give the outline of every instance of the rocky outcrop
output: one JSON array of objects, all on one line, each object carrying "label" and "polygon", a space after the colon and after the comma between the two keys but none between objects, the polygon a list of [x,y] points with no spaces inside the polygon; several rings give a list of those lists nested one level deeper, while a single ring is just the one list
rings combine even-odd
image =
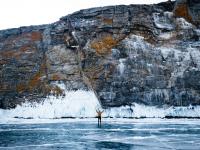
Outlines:
[{"label": "rocky outcrop", "polygon": [[195,0],[188,1],[166,2],[154,5],[126,5],[104,7],[81,10],[65,17],[61,18],[58,22],[48,25],[25,27],[0,31],[0,108],[12,108],[25,101],[42,101],[48,95],[65,96],[62,90],[54,83],[59,82],[63,82],[68,90],[74,90],[81,89],[85,90],[92,89],[95,93],[103,107],[111,107],[115,106],[128,105],[134,102],[150,105],[187,105],[191,104],[195,105],[200,104],[200,37],[199,14],[200,11],[199,2]]}]

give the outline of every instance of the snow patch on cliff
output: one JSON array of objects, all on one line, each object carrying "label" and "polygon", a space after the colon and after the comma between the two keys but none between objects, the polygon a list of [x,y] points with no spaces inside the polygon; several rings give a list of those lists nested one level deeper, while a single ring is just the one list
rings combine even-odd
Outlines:
[{"label": "snow patch on cliff", "polygon": [[158,50],[160,50],[161,54],[163,57],[165,59],[169,61],[173,60],[173,62],[175,62],[174,66],[176,65],[176,67],[174,67],[174,70],[172,73],[172,76],[183,76],[183,75],[186,70],[186,69],[191,68],[191,63],[193,63],[195,64],[195,68],[192,68],[198,70],[200,69],[200,62],[199,58],[200,56],[200,52],[197,48],[193,48],[190,46],[189,46],[185,49],[178,49],[170,47],[159,47]]},{"label": "snow patch on cliff", "polygon": [[120,75],[123,75],[125,68],[124,61],[126,61],[126,59],[121,59],[123,58],[119,59],[119,66],[118,64]]},{"label": "snow patch on cliff", "polygon": [[200,51],[193,48],[189,48],[192,60],[193,60],[193,63],[195,63],[197,68],[200,70],[200,58],[199,60],[200,56]]},{"label": "snow patch on cliff", "polygon": [[160,29],[165,29],[170,30],[174,29],[174,25],[172,24],[172,20],[171,18],[173,17],[173,13],[171,12],[165,12],[164,14],[158,13],[153,13],[153,17],[155,26]]},{"label": "snow patch on cliff", "polygon": [[193,29],[194,27],[191,23],[187,22],[184,18],[177,18],[176,21],[177,26],[181,28],[182,29]]},{"label": "snow patch on cliff", "polygon": [[160,49],[162,55],[166,60],[168,56],[169,57],[174,59],[178,62],[182,60],[182,56],[183,57],[189,58],[184,55],[188,53],[186,52],[182,52],[179,50],[174,48],[168,47],[162,47],[158,48]]},{"label": "snow patch on cliff", "polygon": [[133,49],[136,50],[140,50],[147,51],[147,49],[151,48],[151,44],[148,43],[144,41],[144,37],[136,35],[131,35],[131,36],[127,38],[126,37],[124,41],[125,45],[124,43],[125,48],[129,50],[129,54],[133,53]]},{"label": "snow patch on cliff", "polygon": [[166,33],[162,33],[159,35],[159,39],[160,38],[163,40],[168,40],[172,38],[173,38],[174,34],[173,32],[168,32]]}]

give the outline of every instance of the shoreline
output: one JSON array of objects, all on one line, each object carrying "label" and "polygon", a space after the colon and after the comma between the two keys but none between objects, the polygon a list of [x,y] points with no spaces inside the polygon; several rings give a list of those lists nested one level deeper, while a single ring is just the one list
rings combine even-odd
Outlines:
[{"label": "shoreline", "polygon": [[[169,118],[171,119],[165,118],[102,118],[102,124],[116,124],[114,123],[123,124],[127,124],[125,123],[132,124],[143,124],[147,123],[154,124],[169,124],[173,123],[184,124],[196,124],[196,123],[200,124],[200,118]],[[57,118],[51,119],[45,118],[29,119],[9,118],[5,119],[0,119],[0,125],[19,124],[45,124],[64,123],[71,123],[69,122],[78,123],[90,123],[97,124],[97,118],[93,118],[95,117],[91,118]]]}]

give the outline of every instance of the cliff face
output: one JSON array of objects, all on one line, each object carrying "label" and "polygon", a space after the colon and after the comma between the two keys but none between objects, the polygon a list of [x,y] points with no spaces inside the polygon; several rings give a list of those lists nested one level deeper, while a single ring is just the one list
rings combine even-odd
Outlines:
[{"label": "cliff face", "polygon": [[146,5],[112,6],[82,10],[62,18],[57,22],[49,25],[25,27],[0,31],[0,108],[12,108],[25,101],[42,101],[47,95],[52,94],[56,96],[63,95],[63,91],[54,83],[59,82],[65,83],[67,90],[73,90],[82,89],[87,90],[91,89],[94,90],[101,103],[105,107],[120,106],[134,102],[143,103],[149,105],[179,105],[200,104],[200,4],[198,0],[192,0],[186,1],[182,0],[175,2],[167,2],[154,5]]}]

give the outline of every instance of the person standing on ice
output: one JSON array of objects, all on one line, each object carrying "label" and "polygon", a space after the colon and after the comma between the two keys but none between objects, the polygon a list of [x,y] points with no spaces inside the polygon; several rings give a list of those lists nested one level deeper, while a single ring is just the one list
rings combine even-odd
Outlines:
[{"label": "person standing on ice", "polygon": [[98,109],[96,110],[97,114],[98,122],[98,126],[101,127],[101,124],[102,114],[104,111],[105,110],[101,111]]}]

